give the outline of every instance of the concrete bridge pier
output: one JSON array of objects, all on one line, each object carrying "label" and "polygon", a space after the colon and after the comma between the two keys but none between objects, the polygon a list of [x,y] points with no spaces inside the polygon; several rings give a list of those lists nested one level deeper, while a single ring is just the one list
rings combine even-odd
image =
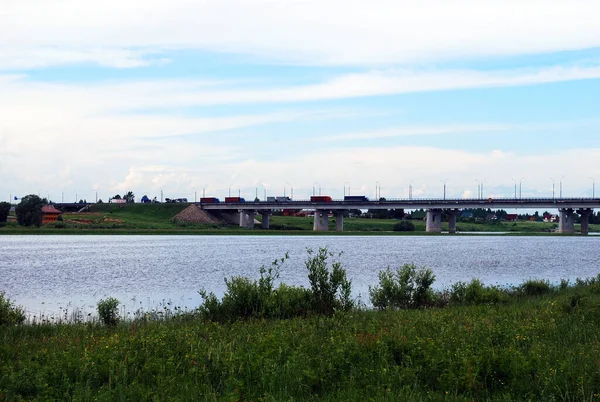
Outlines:
[{"label": "concrete bridge pier", "polygon": [[252,228],[254,227],[254,223],[255,211],[253,210],[240,210],[240,221],[239,226],[241,227],[248,228]]},{"label": "concrete bridge pier", "polygon": [[581,218],[581,234],[584,235],[588,235],[589,233],[589,221],[590,215],[592,215],[593,211],[594,210],[590,209],[585,208],[587,209],[581,209],[577,210],[577,213],[580,214]]},{"label": "concrete bridge pier", "polygon": [[572,208],[562,208],[558,210],[560,214],[559,227],[559,233],[574,234],[574,212]]},{"label": "concrete bridge pier", "polygon": [[270,216],[272,215],[272,211],[263,211],[261,212],[262,218],[261,227],[264,229],[269,229],[270,221]]},{"label": "concrete bridge pier", "polygon": [[344,211],[336,211],[336,231],[341,232],[343,232],[344,228]]},{"label": "concrete bridge pier", "polygon": [[448,223],[449,231],[450,234],[455,234],[457,231],[456,227],[457,217],[461,212],[460,210],[456,209],[453,209],[449,210],[445,210],[448,215],[449,219]]},{"label": "concrete bridge pier", "polygon": [[324,210],[315,210],[314,217],[313,231],[327,231],[328,229],[328,211]]},{"label": "concrete bridge pier", "polygon": [[441,227],[442,209],[428,209],[426,213],[426,232],[441,233]]}]

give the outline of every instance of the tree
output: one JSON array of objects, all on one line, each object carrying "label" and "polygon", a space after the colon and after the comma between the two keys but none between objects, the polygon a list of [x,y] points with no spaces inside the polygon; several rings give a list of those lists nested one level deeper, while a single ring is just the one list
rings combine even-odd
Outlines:
[{"label": "tree", "polygon": [[132,191],[128,191],[123,197],[126,201],[126,203],[134,203],[135,201],[135,196],[133,192]]},{"label": "tree", "polygon": [[111,198],[114,199],[120,200],[121,198],[122,197],[118,194],[117,194]]},{"label": "tree", "polygon": [[26,196],[22,198],[20,203],[16,207],[15,211],[17,216],[18,224],[25,226],[30,226],[34,225],[39,227],[42,222],[42,215],[41,208],[46,204],[45,200],[41,199],[38,195],[31,194]]},{"label": "tree", "polygon": [[0,223],[5,222],[6,222],[11,208],[11,204],[7,202],[0,202]]},{"label": "tree", "polygon": [[396,219],[404,219],[405,213],[404,209],[392,209],[388,211],[388,214],[391,218]]}]

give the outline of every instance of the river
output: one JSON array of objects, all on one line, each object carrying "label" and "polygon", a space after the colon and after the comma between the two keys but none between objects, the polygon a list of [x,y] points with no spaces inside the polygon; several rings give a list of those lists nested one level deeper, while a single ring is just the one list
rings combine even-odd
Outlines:
[{"label": "river", "polygon": [[272,262],[288,253],[289,257],[281,267],[281,281],[291,285],[308,285],[305,265],[307,250],[325,247],[336,254],[352,281],[354,296],[368,303],[368,286],[377,284],[377,272],[388,267],[395,268],[408,263],[431,268],[436,276],[435,287],[439,289],[457,282],[478,278],[486,284],[517,285],[530,278],[548,279],[555,284],[562,279],[589,278],[600,273],[600,242],[598,237],[522,236],[315,236],[188,236],[50,235],[44,236],[12,235],[0,237],[0,290],[25,309],[30,316],[54,316],[77,308],[84,312],[93,312],[98,299],[115,296],[123,303],[122,312],[129,313],[138,308],[155,310],[167,304],[192,309],[202,302],[197,290],[202,288],[222,296],[225,288],[224,278],[239,275],[258,278],[260,265],[269,266]]}]

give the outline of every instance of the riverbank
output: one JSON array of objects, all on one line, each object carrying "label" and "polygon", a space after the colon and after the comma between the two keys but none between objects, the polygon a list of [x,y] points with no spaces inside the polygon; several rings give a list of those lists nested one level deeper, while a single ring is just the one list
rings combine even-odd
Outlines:
[{"label": "riverbank", "polygon": [[[344,218],[344,232],[335,232],[335,220],[331,218],[329,232],[313,232],[313,217],[281,216],[275,215],[271,217],[270,230],[261,229],[258,224],[252,229],[241,228],[237,226],[216,223],[206,224],[176,223],[171,219],[185,208],[188,204],[97,204],[92,206],[90,212],[63,214],[63,221],[36,228],[24,228],[12,222],[0,227],[0,234],[194,234],[259,235],[263,234],[306,235],[375,235],[379,234],[392,235],[425,235],[425,221],[416,220],[411,221],[416,229],[411,232],[394,232],[393,227],[399,220],[389,219]],[[459,233],[535,234],[554,234],[558,224],[553,223],[522,221],[516,222],[459,222],[456,227]],[[600,232],[600,225],[590,225],[591,232]],[[448,232],[448,223],[442,222],[442,230]],[[576,231],[580,229],[577,224]]]},{"label": "riverbank", "polygon": [[520,297],[505,303],[394,311],[353,311],[328,317],[320,316],[282,320],[249,320],[230,323],[199,322],[196,316],[185,314],[166,320],[152,321],[150,316],[111,327],[94,324],[32,325],[0,328],[0,399],[12,399],[185,400],[307,400],[362,400],[366,397],[377,400],[597,400],[600,395],[600,309],[600,292],[597,285],[564,288],[542,296]]}]

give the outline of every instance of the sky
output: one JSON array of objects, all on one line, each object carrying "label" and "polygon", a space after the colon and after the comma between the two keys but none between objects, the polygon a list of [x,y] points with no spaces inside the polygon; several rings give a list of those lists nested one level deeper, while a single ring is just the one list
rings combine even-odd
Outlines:
[{"label": "sky", "polygon": [[414,198],[442,198],[445,187],[447,198],[476,198],[482,190],[485,197],[552,197],[591,197],[600,183],[600,3],[596,0],[369,0],[105,0],[97,3],[74,0],[0,0],[0,199],[4,201],[34,193],[57,202],[105,200],[132,190],[137,197],[187,198],[241,196],[247,198],[288,195],[301,201],[316,192],[341,199],[345,194],[407,199],[410,186]]}]

